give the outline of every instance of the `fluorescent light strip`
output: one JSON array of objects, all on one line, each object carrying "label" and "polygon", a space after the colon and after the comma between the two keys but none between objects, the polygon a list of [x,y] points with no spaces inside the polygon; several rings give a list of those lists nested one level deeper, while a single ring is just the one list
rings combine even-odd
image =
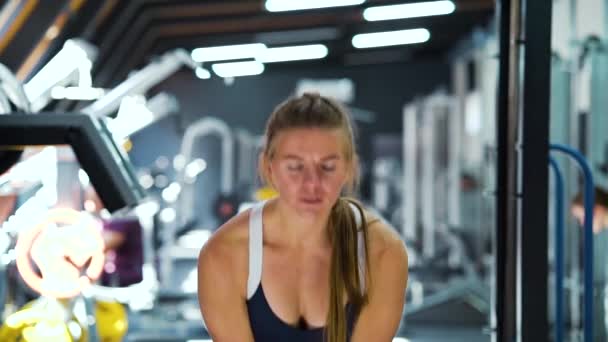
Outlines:
[{"label": "fluorescent light strip", "polygon": [[244,62],[239,62],[225,63],[213,64],[212,67],[213,71],[219,76],[224,78],[244,76],[257,75],[261,74],[264,70],[264,66],[262,63],[255,61],[246,61]]},{"label": "fluorescent light strip", "polygon": [[193,60],[197,62],[204,62],[224,60],[230,60],[252,58],[260,54],[264,50],[266,49],[266,45],[259,43],[253,43],[251,44],[245,44],[222,46],[199,48],[194,49],[191,54]]},{"label": "fluorescent light strip", "polygon": [[311,9],[335,7],[359,5],[365,2],[365,0],[299,0],[301,1],[293,0],[267,0],[265,4],[266,9],[271,12],[293,11],[298,10],[306,10]]},{"label": "fluorescent light strip", "polygon": [[258,61],[264,63],[291,61],[303,60],[318,59],[326,57],[328,53],[328,50],[326,46],[322,44],[313,44],[311,45],[290,46],[284,47],[268,48],[255,59]]},{"label": "fluorescent light strip", "polygon": [[363,15],[364,19],[368,21],[374,21],[400,19],[450,14],[455,11],[455,4],[451,1],[429,1],[431,2],[426,2],[403,4],[371,7],[364,10]]},{"label": "fluorescent light strip", "polygon": [[195,70],[195,73],[198,78],[203,79],[209,79],[211,76],[210,72],[206,69],[201,67],[197,67]]},{"label": "fluorescent light strip", "polygon": [[352,45],[356,48],[369,48],[387,46],[410,44],[420,43],[428,41],[430,38],[430,32],[426,29],[411,29],[407,30],[402,30],[373,33],[359,34],[355,35],[352,39]]}]

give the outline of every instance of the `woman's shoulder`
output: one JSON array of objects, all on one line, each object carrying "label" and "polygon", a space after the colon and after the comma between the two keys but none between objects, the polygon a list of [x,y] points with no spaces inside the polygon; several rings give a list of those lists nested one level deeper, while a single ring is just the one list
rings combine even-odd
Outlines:
[{"label": "woman's shoulder", "polygon": [[217,267],[225,270],[227,267],[233,270],[246,264],[248,259],[249,219],[250,210],[246,210],[238,214],[225,223],[216,230],[202,248],[199,257],[199,261],[206,264],[210,267]]},{"label": "woman's shoulder", "polygon": [[407,258],[406,254],[405,243],[395,228],[378,215],[370,211],[366,210],[365,215],[367,223],[367,232],[369,244],[369,252],[372,258],[379,258],[385,254],[404,254]]}]

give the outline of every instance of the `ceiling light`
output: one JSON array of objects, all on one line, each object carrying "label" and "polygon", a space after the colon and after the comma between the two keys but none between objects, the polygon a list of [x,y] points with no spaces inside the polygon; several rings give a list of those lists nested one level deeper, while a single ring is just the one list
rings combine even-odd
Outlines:
[{"label": "ceiling light", "polygon": [[195,70],[195,73],[198,78],[203,79],[209,79],[211,76],[210,71],[201,67],[197,67]]},{"label": "ceiling light", "polygon": [[264,70],[264,66],[262,63],[255,61],[246,61],[244,62],[239,62],[225,63],[213,64],[212,67],[213,71],[219,76],[225,78],[244,76],[257,75],[261,74]]},{"label": "ceiling light", "polygon": [[428,30],[424,29],[411,29],[407,30],[403,30],[360,34],[355,35],[352,39],[352,45],[356,48],[371,48],[375,47],[399,45],[420,43],[428,41],[430,38],[430,34]]},{"label": "ceiling light", "polygon": [[455,10],[454,2],[445,0],[447,1],[436,1],[413,3],[372,7],[364,9],[363,16],[366,21],[375,21],[420,17],[450,14]]},{"label": "ceiling light", "polygon": [[298,10],[302,10],[333,7],[350,6],[362,4],[366,0],[304,0],[300,1],[292,0],[267,0],[265,4],[266,9],[271,12],[291,11]]},{"label": "ceiling light", "polygon": [[314,44],[310,45],[290,46],[284,47],[268,48],[257,57],[256,58],[257,61],[264,63],[291,61],[301,60],[320,59],[326,57],[328,53],[328,50],[326,46],[322,44]]},{"label": "ceiling light", "polygon": [[203,62],[240,59],[252,58],[260,54],[260,52],[266,49],[265,45],[261,43],[254,43],[250,44],[245,44],[222,46],[199,48],[194,49],[191,54],[193,60],[197,62]]}]

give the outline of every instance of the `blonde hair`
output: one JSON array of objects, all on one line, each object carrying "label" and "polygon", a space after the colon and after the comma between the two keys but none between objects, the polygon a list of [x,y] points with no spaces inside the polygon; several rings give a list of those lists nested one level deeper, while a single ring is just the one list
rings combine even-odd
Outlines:
[{"label": "blonde hair", "polygon": [[[343,305],[345,292],[354,314],[358,314],[367,301],[367,295],[360,280],[360,272],[358,260],[358,232],[363,231],[365,256],[368,255],[367,223],[361,205],[350,198],[340,197],[332,207],[328,222],[328,238],[333,247],[329,280],[330,284],[330,300],[325,337],[326,342],[344,342],[347,338],[347,319]],[[340,104],[333,100],[314,93],[306,93],[301,96],[291,98],[278,105],[268,120],[266,127],[264,148],[260,156],[259,173],[266,184],[271,184],[267,169],[267,162],[273,158],[275,151],[274,141],[277,135],[283,131],[295,128],[318,128],[341,131],[344,141],[344,157],[351,170],[349,179],[345,187],[345,194],[352,195],[357,187],[359,179],[358,160],[355,146],[353,129],[347,112]],[[362,219],[361,226],[358,227],[350,202],[354,204],[361,215]],[[370,269],[366,257],[366,270]]]}]

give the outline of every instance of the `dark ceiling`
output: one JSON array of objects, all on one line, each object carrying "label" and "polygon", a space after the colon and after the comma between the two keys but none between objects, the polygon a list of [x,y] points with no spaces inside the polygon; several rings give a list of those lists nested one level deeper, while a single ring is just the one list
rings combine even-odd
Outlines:
[{"label": "dark ceiling", "polygon": [[[82,0],[3,0],[0,18],[0,61],[16,73],[20,79],[26,80],[58,50],[66,39],[74,37],[84,38],[100,49],[93,71],[93,85],[100,87],[111,87],[125,79],[129,72],[144,65],[151,57],[176,48],[192,49],[203,46],[257,42],[279,45],[293,43],[322,42],[328,46],[330,54],[325,60],[312,62],[278,63],[272,68],[292,67],[300,63],[321,63],[339,65],[386,63],[446,56],[470,36],[475,28],[486,28],[494,14],[494,0],[453,0],[457,10],[450,15],[378,22],[365,22],[361,11],[368,6],[411,2],[415,1],[367,0],[363,5],[326,9],[273,13],[264,10],[264,0],[131,0],[127,1],[111,0],[102,1]],[[428,43],[398,47],[357,50],[351,46],[350,38],[357,33],[413,28],[425,27],[432,33]]]}]

